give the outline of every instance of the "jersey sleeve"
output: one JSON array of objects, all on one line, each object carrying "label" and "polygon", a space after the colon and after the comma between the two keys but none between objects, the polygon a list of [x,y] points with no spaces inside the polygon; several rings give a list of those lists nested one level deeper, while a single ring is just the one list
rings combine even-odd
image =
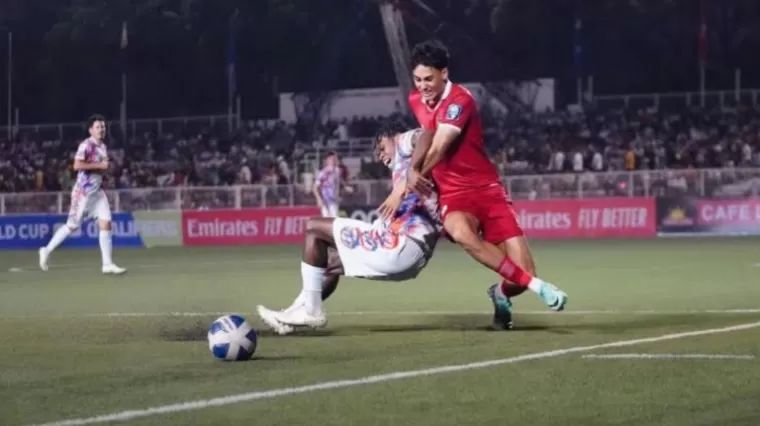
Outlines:
[{"label": "jersey sleeve", "polygon": [[414,150],[414,144],[416,140],[419,136],[420,130],[415,130],[404,134],[400,139],[398,143],[397,149],[401,157],[406,158],[411,157]]},{"label": "jersey sleeve", "polygon": [[455,128],[461,131],[467,124],[472,115],[476,113],[476,108],[473,98],[467,94],[463,94],[455,97],[445,104],[442,107],[438,113],[436,118],[438,126],[447,126]]},{"label": "jersey sleeve", "polygon": [[91,146],[87,141],[83,141],[85,142],[80,143],[77,150],[75,154],[75,160],[83,161],[87,161],[91,147]]}]

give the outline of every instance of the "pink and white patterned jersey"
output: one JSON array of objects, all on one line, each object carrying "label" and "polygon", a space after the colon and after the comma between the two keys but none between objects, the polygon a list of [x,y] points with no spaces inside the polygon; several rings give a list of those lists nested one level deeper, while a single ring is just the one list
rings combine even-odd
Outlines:
[{"label": "pink and white patterned jersey", "polygon": [[[107,157],[107,152],[105,144],[92,138],[88,138],[79,145],[75,155],[75,160],[79,160],[89,164],[96,164],[104,161]],[[103,177],[100,171],[79,170],[77,174],[77,178],[74,185],[73,192],[78,192],[87,195],[94,193],[101,189]]]},{"label": "pink and white patterned jersey", "polygon": [[[435,193],[423,200],[416,194],[410,192],[403,200],[392,221],[388,226],[392,231],[409,236],[421,241],[426,241],[428,237],[440,231],[437,197]],[[414,148],[414,142],[422,131],[420,128],[402,133],[397,139],[395,147],[395,154],[389,166],[392,172],[392,178],[394,186],[401,180],[406,178],[407,173]]]},{"label": "pink and white patterned jersey", "polygon": [[340,173],[341,171],[339,167],[325,167],[320,170],[317,176],[317,181],[320,193],[324,202],[328,204],[337,204],[340,185]]}]

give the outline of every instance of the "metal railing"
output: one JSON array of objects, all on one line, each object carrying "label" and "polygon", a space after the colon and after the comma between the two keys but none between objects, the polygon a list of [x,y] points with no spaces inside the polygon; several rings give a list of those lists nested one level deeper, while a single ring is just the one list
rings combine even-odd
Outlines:
[{"label": "metal railing", "polygon": [[[641,171],[592,172],[556,174],[504,176],[503,182],[514,200],[541,199],[655,196],[674,195],[731,198],[743,198],[760,195],[760,168],[741,168],[737,169],[684,169]],[[257,185],[214,187],[161,187],[111,190],[107,191],[113,211],[150,211],[196,209],[231,209],[313,205],[315,201],[311,193],[311,187],[298,184],[286,185]],[[36,192],[32,193],[12,193],[0,194],[0,215],[59,213],[67,213],[71,195],[67,192]],[[390,180],[352,181],[353,192],[342,194],[342,205],[379,205],[386,197],[391,187]]]}]

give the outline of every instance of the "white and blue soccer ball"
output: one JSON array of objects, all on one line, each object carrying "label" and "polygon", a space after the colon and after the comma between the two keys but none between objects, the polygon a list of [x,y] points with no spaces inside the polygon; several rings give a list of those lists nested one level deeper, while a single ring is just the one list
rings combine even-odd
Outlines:
[{"label": "white and blue soccer ball", "polygon": [[208,334],[208,339],[209,347],[213,355],[218,359],[230,361],[240,361],[249,360],[255,352],[257,345],[257,336],[256,332],[246,321],[242,316],[236,315],[226,315],[215,320],[211,325]]}]

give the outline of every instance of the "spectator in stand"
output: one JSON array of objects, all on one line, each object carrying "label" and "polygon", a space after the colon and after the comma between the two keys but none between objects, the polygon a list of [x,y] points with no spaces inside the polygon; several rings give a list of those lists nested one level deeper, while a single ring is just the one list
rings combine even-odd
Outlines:
[{"label": "spectator in stand", "polygon": [[[483,113],[487,143],[495,162],[504,174],[583,173],[587,171],[644,170],[760,166],[760,112],[754,109],[720,110],[659,111],[650,109],[609,111],[529,113],[516,113],[506,116],[490,111],[485,104]],[[327,151],[324,145],[330,138],[338,142],[346,137],[372,137],[382,120],[409,120],[399,111],[388,117],[355,117],[312,127],[289,125],[283,122],[248,122],[232,133],[222,133],[219,129],[188,126],[172,128],[161,134],[147,132],[114,147],[111,156],[117,172],[111,185],[116,188],[187,185],[206,186],[261,183],[262,170],[266,182],[295,183],[301,172],[313,168],[314,153]],[[77,140],[51,140],[33,132],[22,132],[12,141],[0,141],[0,192],[69,190],[71,186],[70,152]],[[362,157],[360,178],[385,178],[388,170],[371,160],[371,142],[363,152],[361,144],[353,143],[354,156]],[[533,188],[539,198],[547,188]],[[245,165],[251,173],[242,171]]]}]

